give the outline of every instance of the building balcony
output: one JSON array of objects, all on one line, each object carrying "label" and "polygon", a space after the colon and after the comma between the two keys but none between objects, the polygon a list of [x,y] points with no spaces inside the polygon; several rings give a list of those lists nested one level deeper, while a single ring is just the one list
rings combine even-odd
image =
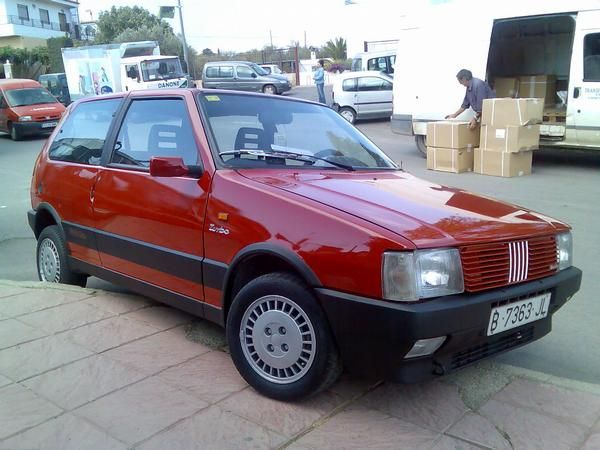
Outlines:
[{"label": "building balcony", "polygon": [[8,15],[5,24],[21,25],[25,26],[44,29],[65,32],[69,33],[73,32],[73,25],[69,23],[65,23],[47,22],[34,19],[26,19],[12,15]]}]

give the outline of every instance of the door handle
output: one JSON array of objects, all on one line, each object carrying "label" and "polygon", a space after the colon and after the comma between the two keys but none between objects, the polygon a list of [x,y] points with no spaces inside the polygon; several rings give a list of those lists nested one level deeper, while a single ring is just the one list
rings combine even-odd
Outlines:
[{"label": "door handle", "polygon": [[575,87],[573,93],[573,98],[578,98],[580,96],[580,92],[581,88],[579,87]]}]

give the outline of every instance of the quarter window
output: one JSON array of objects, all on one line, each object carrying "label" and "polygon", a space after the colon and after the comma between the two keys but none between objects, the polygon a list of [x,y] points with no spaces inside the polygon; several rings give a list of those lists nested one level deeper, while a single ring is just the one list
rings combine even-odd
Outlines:
[{"label": "quarter window", "polygon": [[67,161],[84,164],[99,165],[103,146],[114,115],[119,106],[121,98],[80,103],[66,118],[50,147],[49,156],[51,160]]},{"label": "quarter window", "polygon": [[155,156],[174,157],[181,157],[185,164],[198,164],[198,151],[192,131],[192,125],[190,121],[185,103],[182,99],[151,99],[149,100],[134,100],[129,107],[120,129],[111,160],[115,164],[123,164],[140,168],[148,168],[151,158]]},{"label": "quarter window", "polygon": [[600,33],[593,33],[585,36],[584,41],[584,81],[600,81]]}]

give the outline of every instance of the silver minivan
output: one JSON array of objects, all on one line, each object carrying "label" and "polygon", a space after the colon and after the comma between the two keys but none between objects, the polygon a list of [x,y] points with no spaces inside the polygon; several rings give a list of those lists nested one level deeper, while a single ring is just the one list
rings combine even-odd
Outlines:
[{"label": "silver minivan", "polygon": [[262,92],[268,94],[281,94],[291,89],[291,84],[285,75],[269,74],[256,63],[244,61],[223,61],[219,62],[209,62],[205,64],[202,74],[203,88],[228,89],[246,91]]}]

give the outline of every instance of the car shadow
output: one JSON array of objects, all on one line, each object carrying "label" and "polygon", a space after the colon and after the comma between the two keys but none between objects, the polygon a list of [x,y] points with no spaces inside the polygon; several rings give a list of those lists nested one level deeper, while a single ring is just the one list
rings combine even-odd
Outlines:
[{"label": "car shadow", "polygon": [[592,167],[600,167],[600,150],[583,150],[563,148],[547,147],[543,147],[539,150],[533,152],[533,163],[538,166],[568,166],[585,168]]}]

